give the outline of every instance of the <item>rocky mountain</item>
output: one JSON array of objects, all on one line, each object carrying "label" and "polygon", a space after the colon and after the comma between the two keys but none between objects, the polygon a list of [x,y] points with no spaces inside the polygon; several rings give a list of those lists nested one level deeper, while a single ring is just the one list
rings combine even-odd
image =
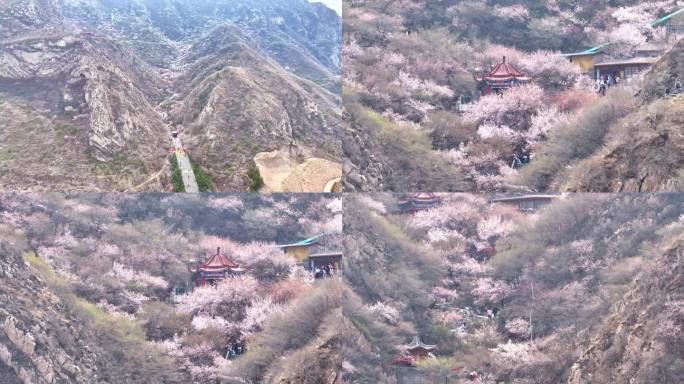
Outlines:
[{"label": "rocky mountain", "polygon": [[267,52],[281,64],[302,77],[324,83],[332,89],[340,89],[335,77],[341,73],[340,51],[341,41],[341,20],[332,10],[320,4],[312,4],[304,0],[287,0],[269,1],[257,0],[223,1],[147,0],[101,1],[59,0],[66,16],[89,28],[102,30],[129,41],[139,55],[161,67],[170,67],[181,55],[179,43],[203,34],[226,21],[230,21],[247,34],[254,44]]},{"label": "rocky mountain", "polygon": [[[0,106],[3,118],[0,133],[1,186],[6,189],[83,190],[157,190],[169,188],[168,152],[170,131],[179,129],[194,162],[207,168],[217,190],[245,190],[249,180],[246,175],[257,152],[275,150],[286,146],[317,147],[320,157],[336,161],[342,155],[334,134],[339,116],[339,91],[341,23],[339,16],[326,7],[301,0],[271,2],[257,1],[192,2],[188,1],[21,1],[0,2],[2,50],[0,54]],[[250,95],[246,109],[243,95]]]},{"label": "rocky mountain", "polygon": [[3,189],[114,189],[125,189],[160,168],[159,157],[164,154],[165,126],[153,105],[160,96],[163,82],[159,75],[123,45],[113,40],[78,33],[76,28],[56,12],[54,2],[37,4],[14,2],[2,10],[3,23],[37,26],[41,28],[17,34],[15,28],[8,29],[2,42],[3,49],[0,53],[0,89],[3,95],[0,140],[3,165],[2,182]]},{"label": "rocky mountain", "polygon": [[5,384],[90,383],[97,377],[94,352],[97,344],[87,329],[65,310],[64,305],[49,289],[44,282],[25,261],[17,245],[10,242],[7,236],[12,236],[8,227],[0,227],[3,237],[0,241],[0,377]]},{"label": "rocky mountain", "polygon": [[186,57],[187,69],[173,81],[179,93],[168,101],[169,117],[176,125],[184,128],[191,138],[188,142],[194,157],[206,161],[206,166],[216,181],[224,185],[239,185],[246,175],[238,170],[251,162],[255,153],[269,151],[295,143],[311,148],[316,148],[316,156],[333,160],[340,152],[340,145],[333,139],[339,129],[339,97],[315,82],[302,78],[294,77],[274,60],[249,45],[249,38],[234,25],[228,24],[219,26],[193,45]]},{"label": "rocky mountain", "polygon": [[[578,384],[588,381],[600,383],[628,382],[633,383],[668,382],[677,382],[684,371],[680,357],[684,355],[684,335],[681,330],[684,323],[684,313],[681,306],[684,301],[684,271],[682,267],[684,259],[684,244],[681,236],[664,250],[658,261],[658,268],[650,271],[638,279],[620,302],[617,303],[612,314],[601,326],[589,345],[572,368],[572,373],[567,384]],[[618,369],[605,370],[606,364]]]}]

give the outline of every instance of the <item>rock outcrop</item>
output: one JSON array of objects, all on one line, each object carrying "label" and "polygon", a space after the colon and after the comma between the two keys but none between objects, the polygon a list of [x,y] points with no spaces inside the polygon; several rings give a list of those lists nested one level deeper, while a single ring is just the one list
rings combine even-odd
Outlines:
[{"label": "rock outcrop", "polygon": [[38,276],[34,274],[13,246],[0,242],[0,376],[2,384],[51,384],[98,383],[94,361],[95,355],[85,343],[90,336],[65,312],[64,305],[47,288]]},{"label": "rock outcrop", "polygon": [[599,152],[579,163],[571,172],[562,190],[570,191],[656,192],[681,191],[684,186],[684,122],[684,94],[674,98],[658,99],[627,116],[612,127],[607,142]]},{"label": "rock outcrop", "polygon": [[[3,187],[41,189],[40,183],[48,183],[45,189],[78,189],[122,190],[134,185],[165,165],[163,146],[166,140],[166,126],[152,104],[159,97],[163,82],[156,72],[119,43],[103,36],[82,34],[50,6],[49,10],[30,7],[24,1],[15,3],[25,5],[3,10],[3,20],[14,20],[17,25],[24,19],[37,20],[32,25],[39,24],[39,28],[1,41],[3,48],[0,52],[0,89],[3,93],[0,118],[0,152],[13,154],[0,157],[7,172],[1,175]],[[45,162],[51,163],[54,168],[45,174]],[[119,159],[118,166],[108,167],[115,159]],[[52,14],[50,18],[39,18],[43,14]],[[76,174],[72,166],[80,169]]]},{"label": "rock outcrop", "polygon": [[335,384],[341,382],[340,374],[342,362],[342,344],[344,335],[340,331],[339,325],[342,320],[338,311],[322,320],[323,326],[319,332],[320,336],[307,345],[287,356],[281,364],[284,368],[269,381],[274,383],[287,384]]},{"label": "rock outcrop", "polygon": [[680,237],[658,260],[655,268],[642,276],[635,282],[632,288],[615,307],[612,314],[604,322],[572,369],[568,384],[599,383],[626,383],[635,384],[679,382],[684,374],[684,238]]}]

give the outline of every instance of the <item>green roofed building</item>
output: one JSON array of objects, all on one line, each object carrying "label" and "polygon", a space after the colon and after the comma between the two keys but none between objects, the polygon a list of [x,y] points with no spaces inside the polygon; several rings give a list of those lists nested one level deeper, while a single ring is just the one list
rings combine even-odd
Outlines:
[{"label": "green roofed building", "polygon": [[[598,78],[602,75],[608,75],[619,76],[623,79],[627,79],[653,65],[662,54],[666,42],[652,40],[638,47],[634,57],[623,59],[614,59],[607,57],[601,57],[606,49],[611,43],[605,43],[582,51],[563,54],[570,62],[574,63],[579,67],[582,74],[588,75],[594,78]],[[676,38],[684,34],[684,8],[657,19],[648,25],[653,28],[666,27],[668,39],[673,37]]]},{"label": "green roofed building", "polygon": [[280,244],[276,246],[282,249],[285,253],[292,254],[298,261],[303,262],[309,258],[310,252],[311,247],[317,244],[319,239],[324,235],[322,234],[314,236],[299,241],[285,244]]},{"label": "green roofed building", "polygon": [[290,243],[275,245],[286,253],[291,255],[303,266],[308,270],[315,273],[314,278],[330,277],[337,274],[341,267],[342,252],[337,250],[329,250],[321,249],[324,245],[319,244],[319,240],[327,234],[320,234],[302,240]]},{"label": "green roofed building", "polygon": [[602,55],[603,51],[610,43],[605,43],[579,52],[563,54],[564,57],[568,58],[570,62],[574,63],[579,66],[581,73],[584,74],[592,75],[594,70],[594,65],[597,58]]},{"label": "green roofed building", "polygon": [[651,28],[665,27],[667,32],[668,39],[673,38],[677,39],[684,34],[684,8],[678,10],[660,18],[650,23]]}]

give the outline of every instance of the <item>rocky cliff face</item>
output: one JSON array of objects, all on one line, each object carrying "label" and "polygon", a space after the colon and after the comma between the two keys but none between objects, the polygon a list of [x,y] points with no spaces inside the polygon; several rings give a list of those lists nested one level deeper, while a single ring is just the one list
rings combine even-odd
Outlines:
[{"label": "rocky cliff face", "polygon": [[0,37],[4,39],[15,36],[20,36],[26,34],[32,34],[37,30],[43,28],[56,32],[57,30],[56,26],[60,25],[59,12],[54,0],[27,0],[25,1],[3,1],[0,5],[0,33]]},{"label": "rocky cliff face", "polygon": [[42,281],[33,273],[20,254],[10,244],[0,242],[0,377],[3,384],[48,384],[91,383],[98,382],[94,360],[94,355],[88,345],[90,336],[82,329],[80,325],[68,316],[59,300],[50,292]]},{"label": "rocky cliff face", "polygon": [[684,82],[684,40],[681,40],[657,63],[654,66],[645,77],[643,90],[640,92],[640,96],[647,100],[653,100],[664,95],[666,88],[673,89],[677,78]]},{"label": "rocky cliff face", "polygon": [[[152,170],[159,170],[164,162],[162,146],[165,141],[165,126],[152,104],[161,94],[163,83],[158,74],[119,43],[99,35],[82,34],[56,12],[52,3],[44,9],[30,2],[14,2],[19,5],[3,9],[4,19],[16,24],[27,25],[21,20],[34,20],[32,25],[41,28],[3,40],[0,55],[0,90],[4,93],[0,105],[2,111],[0,137],[0,150],[6,154],[0,158],[8,172],[2,175],[3,185],[17,189],[48,183],[45,189],[93,188],[107,190],[125,189],[146,178]],[[117,157],[122,165],[117,170],[100,166],[112,162]],[[45,160],[53,164],[54,169],[45,174]],[[82,169],[82,174],[74,176],[72,166]],[[39,17],[47,13],[51,17]]]},{"label": "rocky cliff face", "polygon": [[633,287],[615,307],[611,316],[606,320],[579,359],[573,366],[568,384],[597,383],[678,383],[684,375],[684,270],[684,238],[680,237],[664,254],[657,262],[657,267],[637,280]]},{"label": "rocky cliff face", "polygon": [[674,98],[656,100],[629,115],[613,128],[606,145],[596,154],[580,163],[571,173],[563,189],[571,191],[655,192],[668,191],[680,191],[684,185],[684,136],[681,128],[684,124],[684,94]]}]

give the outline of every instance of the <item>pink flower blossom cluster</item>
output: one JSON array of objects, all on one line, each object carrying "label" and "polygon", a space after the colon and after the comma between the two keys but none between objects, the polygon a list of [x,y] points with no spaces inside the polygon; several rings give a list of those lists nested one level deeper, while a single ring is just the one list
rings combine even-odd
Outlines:
[{"label": "pink flower blossom cluster", "polygon": [[389,324],[397,324],[400,318],[400,314],[399,309],[395,306],[388,303],[378,302],[369,306],[368,305],[368,309],[379,318],[383,321]]},{"label": "pink flower blossom cluster", "polygon": [[236,196],[228,196],[224,197],[213,197],[209,198],[208,205],[211,207],[218,209],[237,211],[244,208],[242,199]]},{"label": "pink flower blossom cluster", "polygon": [[515,126],[517,122],[511,121],[511,112],[527,112],[533,114],[544,105],[544,90],[538,86],[533,84],[529,84],[512,88],[500,95],[493,94],[482,97],[476,102],[469,106],[463,117],[469,121],[480,121],[498,125],[504,125]]},{"label": "pink flower blossom cluster", "polygon": [[494,14],[499,17],[503,18],[512,19],[523,20],[529,17],[529,11],[527,7],[521,4],[515,4],[510,6],[498,5],[494,7]]},{"label": "pink flower blossom cluster", "polygon": [[156,288],[167,288],[169,283],[160,277],[151,275],[144,271],[140,271],[131,269],[122,264],[114,262],[111,270],[107,275],[125,284],[134,283]]},{"label": "pink flower blossom cluster", "polygon": [[497,304],[511,294],[513,289],[510,285],[503,281],[499,280],[495,280],[489,277],[478,278],[472,292],[472,293],[476,298],[475,302],[479,305],[493,304]]},{"label": "pink flower blossom cluster", "polygon": [[515,318],[506,322],[505,327],[508,332],[512,335],[517,337],[524,338],[529,337],[530,333],[530,325],[528,321],[524,319],[520,318]]},{"label": "pink flower blossom cluster", "polygon": [[478,235],[480,238],[485,240],[488,239],[502,236],[507,233],[514,228],[514,224],[511,220],[500,215],[489,215],[478,223]]}]

